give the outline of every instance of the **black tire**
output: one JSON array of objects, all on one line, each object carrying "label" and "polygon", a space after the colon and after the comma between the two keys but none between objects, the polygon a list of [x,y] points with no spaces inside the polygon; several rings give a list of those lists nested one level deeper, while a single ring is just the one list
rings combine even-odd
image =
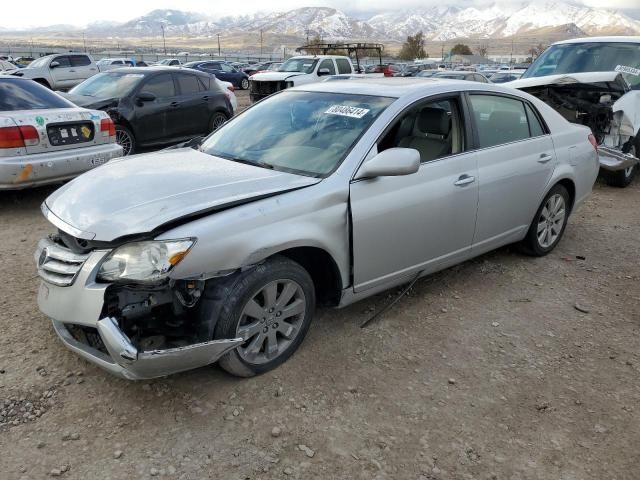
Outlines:
[{"label": "black tire", "polygon": [[228,119],[228,117],[225,113],[221,112],[216,112],[212,115],[210,123],[210,132],[212,132],[216,130],[222,126]]},{"label": "black tire", "polygon": [[[249,348],[250,340],[257,339],[259,335],[247,337],[245,344],[226,354],[219,361],[219,365],[230,374],[241,377],[250,377],[270,371],[284,362],[295,352],[302,342],[310,326],[315,306],[315,291],[313,282],[307,271],[299,264],[283,256],[275,255],[254,268],[223,279],[210,282],[203,298],[203,311],[208,312],[217,320],[213,334],[214,339],[234,338],[238,336],[238,329],[247,318],[243,313],[251,300],[255,300],[265,287],[276,282],[286,282],[295,283],[303,293],[303,298],[294,299],[294,302],[303,302],[305,311],[297,317],[295,337],[284,342],[289,342],[273,359],[267,359],[267,340],[260,349],[264,348],[264,361],[253,363],[247,360],[242,353]],[[274,313],[270,319],[263,319],[258,329],[266,332],[271,327],[279,327]],[[257,324],[259,320],[252,323]]]},{"label": "black tire", "polygon": [[120,124],[116,124],[116,139],[117,143],[123,147],[123,156],[127,156],[135,153],[136,147],[136,143],[135,138],[132,132],[126,127]]},{"label": "black tire", "polygon": [[[627,169],[614,172],[606,172],[604,176],[605,182],[610,186],[618,188],[625,188],[631,184],[638,171],[638,166],[637,164],[632,167]],[[636,136],[633,144],[626,149],[625,153],[630,153],[636,157],[640,151],[640,132]]]},{"label": "black tire", "polygon": [[[521,251],[528,255],[540,257],[546,255],[552,251],[562,239],[570,213],[571,206],[569,193],[563,185],[556,184],[547,194],[536,212],[526,236],[519,246]],[[551,228],[548,221],[542,222],[544,216],[543,212],[551,198],[557,195],[561,196],[564,203],[564,213],[562,221],[555,225],[557,227],[561,223],[561,226],[556,238],[546,246],[539,237],[539,230],[541,225],[545,224],[547,229]]]},{"label": "black tire", "polygon": [[243,90],[247,90],[249,87],[249,81],[247,78],[243,78],[240,83],[240,89]]}]

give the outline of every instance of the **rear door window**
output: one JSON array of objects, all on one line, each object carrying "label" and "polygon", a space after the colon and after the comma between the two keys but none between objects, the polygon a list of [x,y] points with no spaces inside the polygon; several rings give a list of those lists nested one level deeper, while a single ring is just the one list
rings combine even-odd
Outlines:
[{"label": "rear door window", "polygon": [[165,98],[175,96],[175,88],[172,76],[169,74],[163,74],[152,77],[147,82],[142,88],[142,91],[152,93],[158,98]]},{"label": "rear door window", "polygon": [[472,108],[478,131],[479,143],[481,149],[523,140],[530,137],[529,127],[524,102],[513,98],[491,95],[483,95],[471,94],[470,98]]},{"label": "rear door window", "polygon": [[76,67],[87,66],[91,64],[91,61],[89,57],[85,55],[74,55],[70,56],[70,62],[72,67]]},{"label": "rear door window", "polygon": [[197,94],[200,90],[200,85],[198,79],[195,75],[183,74],[178,74],[177,77],[179,87],[182,95],[190,95]]},{"label": "rear door window", "polygon": [[351,66],[349,61],[345,59],[336,59],[336,63],[338,72],[340,74],[347,74],[352,73],[352,71]]}]

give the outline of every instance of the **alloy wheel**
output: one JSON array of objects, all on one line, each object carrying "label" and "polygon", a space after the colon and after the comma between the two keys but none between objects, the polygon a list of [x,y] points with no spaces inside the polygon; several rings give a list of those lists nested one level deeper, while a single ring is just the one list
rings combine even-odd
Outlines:
[{"label": "alloy wheel", "polygon": [[212,122],[212,131],[215,131],[225,123],[227,119],[226,118],[223,114],[219,113],[213,117]]},{"label": "alloy wheel", "polygon": [[116,143],[123,148],[123,155],[126,156],[130,154],[132,150],[133,144],[133,140],[128,132],[124,130],[120,129],[116,129]]},{"label": "alloy wheel", "polygon": [[245,362],[258,365],[272,361],[285,351],[292,343],[300,332],[306,313],[306,299],[303,289],[297,282],[287,279],[271,281],[253,295],[242,311],[236,332],[238,337],[242,337],[245,341],[237,350],[238,354]]},{"label": "alloy wheel", "polygon": [[547,201],[539,216],[537,228],[537,238],[540,246],[545,249],[551,247],[558,239],[562,231],[566,214],[566,207],[564,197],[558,193],[550,197]]}]

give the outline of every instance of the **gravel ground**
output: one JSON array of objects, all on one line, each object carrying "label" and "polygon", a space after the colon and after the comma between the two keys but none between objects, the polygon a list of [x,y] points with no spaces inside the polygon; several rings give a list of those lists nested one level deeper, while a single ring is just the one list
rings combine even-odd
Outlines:
[{"label": "gravel ground", "polygon": [[403,300],[363,330],[358,325],[387,302],[392,291],[340,310],[321,309],[300,351],[276,371],[251,379],[232,378],[214,366],[149,382],[129,382],[112,377],[68,352],[58,341],[47,319],[38,312],[35,299],[38,283],[32,256],[37,240],[51,230],[37,208],[52,188],[0,194],[0,279],[0,322],[4,330],[0,338],[0,479],[63,477],[69,479],[125,479],[154,477],[194,479],[479,479],[639,479],[640,466],[640,344],[639,331],[640,181],[623,191],[598,184],[589,202],[572,217],[565,237],[553,254],[541,259],[524,258],[507,247],[418,282]]}]

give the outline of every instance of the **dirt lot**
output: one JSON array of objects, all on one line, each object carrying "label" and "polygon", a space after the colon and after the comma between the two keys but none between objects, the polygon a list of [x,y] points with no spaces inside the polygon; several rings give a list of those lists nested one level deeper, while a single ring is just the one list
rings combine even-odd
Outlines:
[{"label": "dirt lot", "polygon": [[388,293],[341,310],[320,310],[301,351],[274,372],[247,381],[230,377],[214,366],[156,381],[134,383],[113,378],[67,351],[58,341],[47,319],[39,313],[35,300],[38,283],[32,256],[37,240],[51,230],[37,208],[52,188],[0,194],[0,279],[0,453],[0,478],[5,479],[63,477],[69,479],[126,479],[151,477],[195,479],[470,479],[638,479],[640,474],[640,265],[640,181],[622,191],[598,184],[592,199],[571,219],[566,236],[554,253],[543,259],[524,258],[507,247],[419,282],[405,299],[364,330],[358,324],[387,302]]}]

